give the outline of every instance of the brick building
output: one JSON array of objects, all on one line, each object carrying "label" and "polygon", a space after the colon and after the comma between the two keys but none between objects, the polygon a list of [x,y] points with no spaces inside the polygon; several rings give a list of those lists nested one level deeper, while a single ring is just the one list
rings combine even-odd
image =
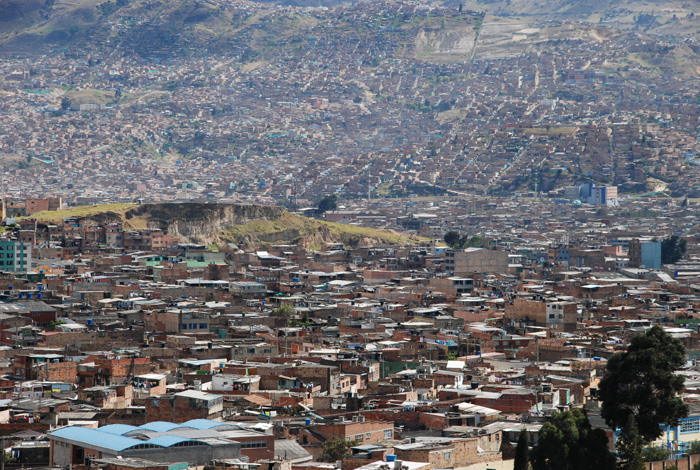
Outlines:
[{"label": "brick building", "polygon": [[393,439],[394,434],[394,426],[393,422],[372,421],[366,421],[363,415],[355,416],[349,420],[342,417],[336,421],[332,423],[320,425],[315,425],[311,428],[306,428],[301,431],[299,439],[302,444],[321,444],[327,440],[333,440],[337,439],[361,441],[364,444],[375,444],[386,439]]},{"label": "brick building", "polygon": [[65,356],[57,354],[15,354],[14,376],[18,378],[29,380],[41,380],[56,381],[74,383],[77,376],[77,363],[66,361]]},{"label": "brick building", "polygon": [[577,326],[578,310],[577,304],[573,302],[548,301],[545,299],[514,299],[511,304],[505,305],[505,321],[510,321],[510,325],[516,327],[521,327],[531,325],[567,331],[575,331]]},{"label": "brick building", "polygon": [[167,396],[163,396],[146,400],[146,417],[147,421],[169,421],[180,423],[193,419],[216,419],[221,418],[223,410],[223,396],[216,395],[193,390],[186,391]]},{"label": "brick building", "polygon": [[482,438],[473,437],[469,438],[413,438],[410,443],[393,446],[397,459],[421,462],[429,462],[431,469],[466,467],[480,462],[497,461],[501,460],[500,448],[502,440],[502,434],[499,430]]},{"label": "brick building", "polygon": [[447,250],[444,255],[445,257],[445,270],[458,276],[467,275],[474,273],[506,273],[508,270],[509,258],[507,252],[491,250],[480,248],[469,248],[462,250]]}]

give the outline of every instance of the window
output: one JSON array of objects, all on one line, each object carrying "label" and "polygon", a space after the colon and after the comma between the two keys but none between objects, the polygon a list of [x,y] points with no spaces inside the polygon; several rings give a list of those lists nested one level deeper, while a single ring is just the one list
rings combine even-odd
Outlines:
[{"label": "window", "polygon": [[680,425],[680,433],[692,433],[700,431],[700,418],[696,417],[697,418],[690,418],[683,420],[681,420]]},{"label": "window", "polygon": [[388,429],[384,431],[384,438],[387,439],[391,439],[393,436],[393,431],[389,429]]},{"label": "window", "polygon": [[182,330],[186,330],[187,328],[187,324],[181,324],[181,328]]},{"label": "window", "polygon": [[358,441],[363,441],[364,439],[364,438],[363,434],[357,434],[359,435],[355,435],[354,439]]},{"label": "window", "polygon": [[365,437],[366,439],[370,439],[371,437],[371,433],[367,432],[369,433],[366,433]]},{"label": "window", "polygon": [[199,326],[200,329],[207,329],[207,324],[205,323],[200,323]]},{"label": "window", "polygon": [[451,458],[451,452],[446,452],[444,455],[445,460],[450,460]]}]

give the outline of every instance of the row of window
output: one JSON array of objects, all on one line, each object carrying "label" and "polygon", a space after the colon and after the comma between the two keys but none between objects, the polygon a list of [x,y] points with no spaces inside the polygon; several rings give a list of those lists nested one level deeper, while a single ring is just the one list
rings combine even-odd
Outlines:
[{"label": "row of window", "polygon": [[[371,438],[371,434],[372,433],[368,432],[365,434],[358,434],[354,436],[354,440],[360,441],[364,441],[364,439],[369,439]],[[393,437],[393,431],[390,429],[386,429],[388,430],[384,430],[384,439],[392,439]],[[349,436],[346,438],[348,441],[352,440]]]},{"label": "row of window", "polygon": [[200,323],[198,328],[197,323],[186,324],[182,323],[184,324],[181,324],[181,330],[192,329],[190,330],[201,329],[208,329],[208,324],[204,323]]},{"label": "row of window", "polygon": [[700,432],[700,417],[696,418],[692,418],[686,419],[680,421],[680,433],[689,433]]},{"label": "row of window", "polygon": [[[247,353],[256,353],[256,352],[255,348],[247,348]],[[264,353],[272,354],[270,353],[272,352],[270,348],[266,348],[261,351]],[[242,350],[238,349],[234,351],[234,354],[242,354],[243,352]]]},{"label": "row of window", "polygon": [[262,441],[254,441],[250,442],[242,442],[241,444],[241,448],[243,449],[258,448],[265,448],[267,447],[266,442]]}]

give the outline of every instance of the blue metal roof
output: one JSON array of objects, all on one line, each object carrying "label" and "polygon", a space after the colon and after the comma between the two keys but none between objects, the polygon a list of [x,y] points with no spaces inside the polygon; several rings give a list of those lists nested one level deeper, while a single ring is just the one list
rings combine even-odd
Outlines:
[{"label": "blue metal roof", "polygon": [[182,427],[174,423],[161,421],[154,421],[156,422],[147,423],[138,427],[138,429],[153,431],[158,432],[167,432],[175,428]]},{"label": "blue metal roof", "polygon": [[98,430],[79,426],[71,426],[52,431],[50,435],[81,442],[89,445],[117,451],[121,451],[140,444],[144,444],[144,441],[107,432],[103,432]]},{"label": "blue metal roof", "polygon": [[232,423],[228,423],[204,419],[194,419],[182,424],[159,421],[146,424],[138,427],[122,424],[116,424],[108,425],[98,429],[87,428],[79,426],[71,426],[62,428],[49,433],[55,436],[79,442],[89,446],[98,447],[119,452],[138,445],[151,445],[163,447],[168,447],[188,441],[207,443],[199,440],[175,435],[161,435],[148,440],[142,440],[123,435],[139,431],[166,432],[171,431],[175,432],[179,429],[186,429],[206,430],[221,426],[229,426],[236,427]]},{"label": "blue metal roof", "polygon": [[143,442],[145,444],[149,444],[156,445],[164,447],[170,447],[174,445],[182,442],[189,441],[202,442],[196,440],[180,436],[166,435],[162,435]]},{"label": "blue metal roof", "polygon": [[117,435],[123,435],[131,431],[140,429],[134,426],[125,424],[111,424],[99,428],[99,431]]},{"label": "blue metal roof", "polygon": [[178,426],[179,427],[188,427],[199,430],[205,430],[213,428],[219,426],[231,425],[231,423],[227,423],[223,422],[206,419],[192,419]]}]

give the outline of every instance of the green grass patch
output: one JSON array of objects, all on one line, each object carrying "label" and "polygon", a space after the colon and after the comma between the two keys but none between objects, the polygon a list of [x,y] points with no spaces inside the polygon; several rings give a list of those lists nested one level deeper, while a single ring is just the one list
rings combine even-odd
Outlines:
[{"label": "green grass patch", "polygon": [[341,242],[353,246],[360,244],[363,240],[372,240],[377,243],[396,244],[416,244],[430,240],[424,238],[402,234],[397,232],[316,220],[299,216],[286,212],[281,217],[274,220],[255,220],[243,225],[235,226],[224,232],[222,237],[235,243],[249,242],[253,243],[270,244],[285,242],[291,242],[296,243],[308,238],[311,245],[318,246],[318,236],[327,241]]}]

